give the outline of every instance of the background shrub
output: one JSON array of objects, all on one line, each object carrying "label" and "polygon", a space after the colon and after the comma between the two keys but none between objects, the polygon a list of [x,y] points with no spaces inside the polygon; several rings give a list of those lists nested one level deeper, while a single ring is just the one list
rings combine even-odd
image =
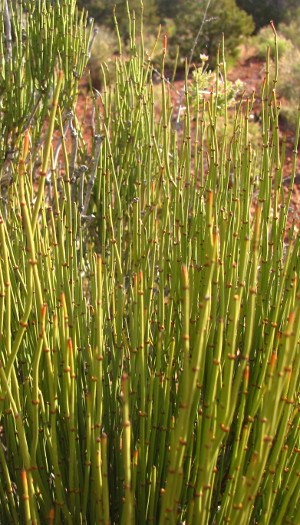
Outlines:
[{"label": "background shrub", "polygon": [[255,28],[257,32],[262,27],[269,24],[272,19],[275,24],[289,20],[293,15],[294,10],[299,6],[298,0],[237,0],[237,5],[251,15],[255,23]]},{"label": "background shrub", "polygon": [[294,47],[291,53],[285,53],[280,60],[280,71],[281,73],[278,82],[278,94],[283,98],[281,106],[281,115],[289,125],[295,128],[297,124],[297,111],[300,104],[300,49]]},{"label": "background shrub", "polygon": [[[189,56],[198,32],[202,24],[204,14],[208,0],[179,0],[173,1],[145,0],[143,4],[145,35],[156,34],[158,22],[162,24],[162,33],[166,32],[170,38],[169,43],[169,55],[166,59],[172,61],[176,54],[176,49],[179,45],[181,57]],[[220,41],[223,32],[226,40],[227,58],[234,57],[237,53],[237,49],[242,37],[251,34],[254,28],[251,16],[247,14],[238,7],[235,0],[212,0],[207,11],[207,16],[196,47],[194,59],[197,61],[201,52],[208,54],[213,65]],[[86,1],[82,0],[79,4],[86,7],[99,25],[105,25],[113,29],[114,25],[112,14],[115,2],[111,0],[90,0]],[[120,32],[126,42],[128,35],[128,20],[126,4],[126,0],[121,0],[115,4]],[[140,0],[133,0],[130,4],[130,10],[135,11],[138,19],[140,11]]]},{"label": "background shrub", "polygon": [[[278,81],[277,91],[281,99],[281,108],[280,115],[289,126],[295,128],[297,121],[297,111],[300,101],[300,40],[298,28],[300,21],[300,11],[296,10],[294,14],[294,19],[287,23],[280,23],[277,36],[277,43],[279,58],[280,75]],[[270,48],[271,64],[271,73],[274,72],[272,61],[275,55],[274,34],[272,28],[269,26],[261,28],[252,41],[256,49],[256,55],[262,58],[266,57],[267,49]]]},{"label": "background shrub", "polygon": [[[254,27],[251,17],[237,7],[235,0],[221,0],[210,4],[204,24],[195,49],[194,60],[198,63],[200,53],[206,53],[209,57],[211,65],[214,63],[222,33],[225,37],[227,57],[234,57],[237,53],[237,48],[241,40],[242,35],[249,35],[253,31]],[[181,56],[185,56],[189,57],[198,32],[202,24],[207,3],[207,0],[189,0],[185,2],[180,0],[178,4],[178,9],[175,21],[177,29],[173,38],[173,42],[179,45]]]},{"label": "background shrub", "polygon": [[291,40],[294,46],[300,49],[300,33],[299,29],[300,23],[300,8],[299,8],[293,12],[293,15],[289,21],[287,22],[280,23],[278,27],[278,32],[286,38]]},{"label": "background shrub", "polygon": [[113,58],[119,51],[117,36],[115,31],[106,26],[96,26],[96,36],[95,36],[91,52],[91,56],[89,60],[89,68],[91,75],[92,86],[99,90],[101,87],[103,79],[103,75],[102,66],[109,72],[107,79],[113,78],[114,72],[114,62]]},{"label": "background shrub", "polygon": [[[94,19],[97,24],[103,26],[103,25],[107,26],[111,29],[114,29],[114,22],[112,14],[115,7],[120,32],[123,38],[128,38],[128,21],[126,0],[79,0],[78,5],[88,10],[89,13]],[[159,22],[158,7],[156,0],[143,0],[144,23],[145,27],[156,32],[157,27]],[[140,14],[141,4],[140,0],[133,0],[129,2],[130,10]]]},{"label": "background shrub", "polygon": [[[274,36],[274,32],[270,26],[265,27],[261,28],[257,35],[253,39],[253,44],[255,45],[257,57],[258,56],[263,59],[266,57],[268,47],[270,50],[270,57],[274,58],[275,51]],[[279,31],[277,38],[277,42],[279,57],[281,57],[285,54],[291,56],[294,48],[292,41],[286,36]],[[288,34],[288,31],[285,32]]]}]

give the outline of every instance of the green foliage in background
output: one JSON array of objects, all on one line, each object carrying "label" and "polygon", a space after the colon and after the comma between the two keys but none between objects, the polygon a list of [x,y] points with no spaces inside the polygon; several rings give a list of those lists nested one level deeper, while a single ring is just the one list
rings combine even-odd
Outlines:
[{"label": "green foliage in background", "polygon": [[220,36],[223,32],[226,43],[226,51],[228,56],[235,56],[242,36],[246,36],[251,34],[254,28],[252,18],[243,11],[237,7],[235,0],[221,0],[217,2],[213,0],[206,11],[207,4],[207,0],[179,0],[176,18],[175,17],[176,30],[173,38],[174,44],[179,45],[180,52],[181,56],[190,56],[197,34],[203,23],[203,27],[196,44],[193,57],[199,63],[199,55],[204,52],[209,56],[211,63],[214,63],[220,41]]},{"label": "green foliage in background", "polygon": [[[42,123],[33,119],[16,142],[17,155],[8,162],[13,178],[0,202],[0,522],[12,524],[169,524],[298,525],[300,480],[299,394],[300,380],[300,235],[289,215],[296,165],[300,115],[296,132],[292,177],[286,193],[283,188],[284,151],[280,145],[277,96],[277,49],[274,80],[271,82],[268,59],[261,94],[261,143],[251,142],[249,128],[254,98],[232,101],[232,84],[227,84],[225,56],[217,60],[215,82],[208,97],[202,91],[204,69],[185,79],[185,94],[181,101],[182,118],[178,120],[178,108],[172,103],[170,83],[164,78],[164,62],[161,67],[160,110],[155,109],[152,61],[145,53],[142,35],[137,46],[134,36],[135,21],[130,18],[128,58],[118,57],[115,62],[115,84],[105,86],[94,103],[91,119],[91,153],[88,157],[81,124],[69,106],[68,88],[74,94],[73,63],[66,61],[63,73],[59,59],[43,82],[52,80],[54,89],[47,113],[47,128],[39,135]],[[59,38],[74,46],[78,38],[70,26],[75,8],[74,0],[60,0],[58,8],[65,9]],[[52,40],[58,38],[49,3],[44,13],[49,27],[35,62],[40,63]],[[223,132],[216,131],[221,118]]]},{"label": "green foliage in background", "polygon": [[[256,53],[259,58],[265,57],[269,48],[271,58],[274,60],[276,50],[274,40],[274,34],[271,26],[267,26],[262,28],[257,35],[253,38],[252,42],[256,49]],[[279,31],[277,38],[277,47],[279,56],[282,57],[286,55],[291,58],[294,50],[294,46],[291,40],[280,32]]]},{"label": "green foliage in background", "polygon": [[277,49],[275,48],[273,36],[273,31],[271,27],[265,27],[261,29],[252,41],[255,47],[257,56],[261,57],[265,56],[268,48],[270,49],[270,55],[274,63],[276,53],[278,50],[279,58],[279,65],[281,74],[278,80],[277,91],[281,98],[281,107],[280,114],[287,125],[294,129],[297,124],[297,110],[300,100],[300,92],[299,88],[300,84],[300,41],[298,28],[300,21],[300,11],[296,10],[294,14],[294,18],[291,22],[280,24],[278,29],[277,44]]},{"label": "green foliage in background", "polygon": [[105,26],[95,27],[95,34],[89,62],[89,68],[91,80],[93,88],[99,90],[103,84],[103,70],[105,70],[108,78],[108,73],[110,74],[110,78],[114,78],[114,58],[119,52],[119,43],[117,37],[116,32]]},{"label": "green foliage in background", "polygon": [[[172,31],[170,43],[174,45],[174,49],[170,50],[172,56],[176,55],[176,48],[179,44],[181,58],[189,55],[199,30],[204,21],[203,27],[195,51],[195,57],[199,56],[199,52],[206,52],[213,63],[220,40],[220,35],[225,34],[227,51],[228,55],[235,55],[242,36],[246,36],[252,33],[254,27],[251,17],[237,7],[236,0],[211,0],[211,3],[206,0],[176,0],[175,2],[147,0],[143,3],[145,33],[155,33],[158,21],[162,23],[164,32],[168,33],[168,20],[173,20],[176,29]],[[108,0],[104,2],[95,0],[96,1],[82,1],[80,4],[90,9],[97,23],[113,28],[114,24],[112,13],[115,2]],[[115,4],[121,35],[127,35],[128,22],[127,21],[126,0],[121,0]],[[137,15],[140,11],[140,4],[139,0],[130,3],[130,9],[135,11]],[[204,20],[204,14],[209,3],[207,14]]]},{"label": "green foliage in background", "polygon": [[[283,55],[280,61],[280,66],[282,73],[282,78],[279,79],[278,86],[278,93],[284,98],[281,107],[281,115],[289,126],[294,129],[297,125],[297,117],[296,115],[300,100],[300,49],[296,47],[293,51],[293,60],[289,59],[291,55],[287,54]],[[284,82],[283,78],[287,79]]]},{"label": "green foliage in background", "polygon": [[300,34],[298,30],[300,22],[300,7],[299,7],[293,11],[293,15],[288,21],[284,22],[281,23],[278,28],[278,31],[287,38],[290,39],[293,44],[296,48],[300,49]]},{"label": "green foliage in background", "polygon": [[[78,5],[88,10],[90,14],[94,18],[96,23],[100,25],[105,25],[113,30],[114,28],[113,10],[115,9],[118,19],[119,30],[124,38],[128,36],[128,21],[126,0],[79,0]],[[156,0],[143,0],[144,24],[148,31],[156,31],[159,20],[158,13],[158,8]],[[133,0],[130,4],[130,9],[136,11],[134,12],[139,13],[141,9],[141,0]]]},{"label": "green foliage in background", "polygon": [[300,102],[300,37],[298,29],[300,22],[300,8],[295,10],[293,18],[287,23],[283,23],[279,25],[279,34],[282,38],[286,38],[289,44],[280,55],[279,65],[282,73],[279,79],[278,86],[278,93],[284,98],[281,110],[281,115],[285,120],[288,125],[295,129],[297,125],[297,119],[296,115],[298,106]]},{"label": "green foliage in background", "polygon": [[277,25],[278,23],[291,20],[293,18],[295,9],[299,7],[299,0],[237,0],[237,5],[240,7],[252,16],[254,20],[256,30],[259,30],[261,27],[266,26],[272,21]]}]

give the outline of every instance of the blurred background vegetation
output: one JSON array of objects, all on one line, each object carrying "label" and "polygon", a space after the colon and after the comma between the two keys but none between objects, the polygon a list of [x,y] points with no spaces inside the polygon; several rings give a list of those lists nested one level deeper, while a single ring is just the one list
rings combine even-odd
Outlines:
[{"label": "blurred background vegetation", "polygon": [[[190,64],[198,66],[201,62],[200,55],[208,55],[208,66],[214,70],[216,63],[217,50],[224,33],[228,67],[233,66],[240,57],[241,44],[248,49],[247,58],[256,57],[265,60],[267,47],[274,42],[273,33],[269,23],[273,21],[278,33],[278,38],[282,85],[279,85],[279,93],[284,99],[282,114],[289,124],[293,125],[300,98],[300,35],[299,31],[300,19],[300,11],[299,0],[144,0],[143,5],[145,48],[151,52],[158,34],[158,28],[161,27],[160,36],[167,35],[168,42],[165,63],[166,76],[171,76],[176,63],[178,77],[182,76],[185,59],[190,60]],[[126,0],[78,0],[79,7],[84,7],[94,19],[98,30],[95,38],[90,61],[91,76],[94,87],[101,90],[102,66],[114,76],[114,58],[119,52],[118,41],[115,30],[114,7],[122,40],[123,53],[128,52],[128,22]],[[141,0],[129,0],[130,11],[135,11],[138,32],[141,8]],[[160,44],[152,58],[159,69],[162,55],[162,47]]]}]

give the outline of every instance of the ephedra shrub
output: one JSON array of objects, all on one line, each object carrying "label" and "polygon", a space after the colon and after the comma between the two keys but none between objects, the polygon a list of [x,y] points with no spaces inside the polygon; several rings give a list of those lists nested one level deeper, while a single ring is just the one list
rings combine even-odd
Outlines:
[{"label": "ephedra shrub", "polygon": [[[219,74],[210,96],[206,99],[193,87],[194,101],[190,105],[190,83],[187,77],[184,120],[174,127],[170,84],[165,81],[162,69],[160,114],[154,113],[151,58],[134,41],[135,22],[130,18],[131,50],[129,60],[116,59],[114,86],[105,87],[93,110],[92,158],[87,157],[80,124],[68,107],[68,63],[63,75],[59,52],[50,73],[55,88],[46,114],[47,132],[37,140],[42,123],[32,120],[25,130],[19,130],[14,157],[8,160],[13,179],[0,206],[0,410],[1,426],[0,467],[0,523],[83,524],[108,523],[268,524],[299,523],[300,456],[299,429],[299,237],[288,215],[296,164],[287,194],[283,190],[284,153],[280,148],[275,82],[270,85],[267,64],[262,93],[262,148],[249,142],[248,127],[253,100],[241,100],[231,115],[226,105],[226,61],[219,65],[224,83],[223,134],[217,136]],[[42,13],[49,25],[48,38],[53,36],[53,8],[64,10],[63,31],[75,10],[74,1],[36,2],[37,15]],[[59,42],[79,42],[78,33],[70,29]],[[233,132],[227,132],[230,115],[234,118]],[[88,28],[81,26],[80,42]],[[4,44],[4,63],[9,58]]]}]

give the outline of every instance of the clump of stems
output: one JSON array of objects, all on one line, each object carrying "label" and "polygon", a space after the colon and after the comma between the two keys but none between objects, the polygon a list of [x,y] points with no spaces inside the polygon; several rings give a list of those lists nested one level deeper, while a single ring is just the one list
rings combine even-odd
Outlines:
[{"label": "clump of stems", "polygon": [[[131,50],[129,59],[116,59],[116,84],[105,88],[94,111],[93,163],[90,169],[83,162],[79,123],[72,119],[73,141],[69,152],[65,136],[63,112],[68,106],[68,94],[62,95],[71,73],[51,69],[54,89],[46,136],[39,149],[42,165],[37,185],[34,166],[34,140],[41,131],[41,123],[32,119],[28,130],[19,129],[18,158],[10,161],[14,177],[0,215],[0,521],[4,523],[106,524],[115,523],[202,524],[249,523],[271,524],[299,523],[300,458],[299,425],[299,333],[300,329],[299,248],[300,238],[293,223],[287,228],[300,126],[295,137],[294,171],[287,194],[283,189],[284,148],[280,146],[276,89],[277,75],[270,84],[268,62],[261,94],[262,148],[249,142],[249,122],[253,100],[242,100],[233,111],[226,106],[226,63],[223,55],[219,66],[225,82],[225,109],[220,116],[217,104],[218,81],[208,100],[195,90],[196,101],[190,104],[188,76],[186,80],[185,114],[181,129],[174,125],[169,83],[161,76],[161,112],[156,115],[151,59],[135,41],[136,19],[129,13]],[[33,6],[49,25],[54,15],[48,3],[38,2]],[[60,132],[61,162],[57,163],[52,131]],[[57,10],[69,9],[71,24],[74,2],[55,2]],[[78,42],[70,28],[68,50]],[[221,138],[217,133],[218,119],[222,119],[224,129]],[[37,72],[43,61],[43,52],[35,58]],[[85,174],[79,181],[73,176],[75,168]],[[228,120],[235,122],[229,135]]]}]

